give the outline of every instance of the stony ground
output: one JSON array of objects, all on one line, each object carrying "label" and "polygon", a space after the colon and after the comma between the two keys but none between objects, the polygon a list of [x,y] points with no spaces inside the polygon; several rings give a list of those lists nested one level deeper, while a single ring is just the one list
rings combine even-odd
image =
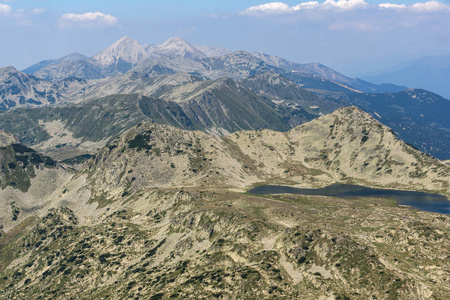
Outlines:
[{"label": "stony ground", "polygon": [[175,298],[206,299],[269,299],[273,298],[304,299],[447,299],[450,295],[449,248],[450,220],[448,216],[417,211],[396,206],[392,200],[362,199],[347,200],[325,197],[281,195],[274,197],[262,197],[225,191],[177,189],[145,191],[138,195],[128,196],[107,206],[96,218],[81,220],[68,208],[51,209],[43,218],[28,219],[11,231],[2,234],[0,241],[0,286],[3,291],[0,299],[162,299]]}]

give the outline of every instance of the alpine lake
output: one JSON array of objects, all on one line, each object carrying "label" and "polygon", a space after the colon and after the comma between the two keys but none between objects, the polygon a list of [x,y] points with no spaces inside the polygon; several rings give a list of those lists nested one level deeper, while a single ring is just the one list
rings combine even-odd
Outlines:
[{"label": "alpine lake", "polygon": [[355,185],[341,184],[334,184],[323,188],[313,189],[297,188],[288,186],[270,185],[258,186],[248,191],[248,193],[260,195],[281,194],[296,194],[305,195],[328,196],[342,198],[357,198],[361,197],[382,198],[394,199],[399,205],[404,205],[413,207],[419,210],[450,215],[450,199],[443,195],[422,192],[386,189],[378,189]]}]

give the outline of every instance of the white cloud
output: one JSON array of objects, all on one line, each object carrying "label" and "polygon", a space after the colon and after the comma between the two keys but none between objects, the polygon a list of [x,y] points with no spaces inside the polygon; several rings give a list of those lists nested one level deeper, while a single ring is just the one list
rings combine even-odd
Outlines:
[{"label": "white cloud", "polygon": [[408,6],[404,4],[399,4],[385,3],[379,4],[379,8],[384,9],[388,9],[400,11],[401,9],[402,11],[407,10],[415,12],[435,12],[450,11],[450,6],[449,6],[437,1],[428,1],[430,2],[420,3],[416,3]]},{"label": "white cloud", "polygon": [[363,0],[337,0],[339,1],[331,0],[327,0],[321,5],[325,8],[337,8],[340,10],[351,11],[349,10],[363,9],[369,7],[369,4]]},{"label": "white cloud", "polygon": [[423,12],[431,12],[446,11],[450,11],[450,6],[449,6],[437,1],[429,1],[429,2],[413,4],[410,8],[414,11]]},{"label": "white cloud", "polygon": [[303,2],[292,7],[285,3],[281,2],[273,2],[247,8],[238,14],[255,16],[260,15],[270,15],[291,14],[297,12],[308,11],[318,9],[336,11],[373,10],[388,10],[399,11],[422,12],[431,12],[450,11],[450,6],[438,1],[431,1],[423,3],[416,3],[411,5],[387,3],[382,3],[378,5],[370,5],[364,0],[327,0],[322,3],[315,1]]},{"label": "white cloud", "polygon": [[274,2],[251,7],[244,10],[239,14],[246,15],[259,15],[282,14],[295,12],[305,10],[311,10],[320,8],[325,9],[337,9],[343,11],[362,9],[369,7],[369,4],[362,0],[327,0],[321,4],[319,2],[315,1],[304,2],[299,4],[292,7],[285,3],[279,2]]},{"label": "white cloud", "polygon": [[41,14],[45,12],[45,9],[41,8],[36,8],[32,10],[32,13],[36,15]]},{"label": "white cloud", "polygon": [[288,4],[280,2],[271,2],[273,3],[268,3],[256,6],[253,6],[246,9],[239,14],[248,15],[271,14],[278,14],[289,13],[293,11],[293,10]]},{"label": "white cloud", "polygon": [[307,9],[305,10],[312,9],[313,9],[319,6],[319,2],[315,1],[311,1],[307,2],[301,3],[291,8],[295,11],[302,10]]},{"label": "white cloud", "polygon": [[382,3],[378,6],[382,9],[387,9],[398,10],[402,10],[407,8],[405,4],[398,4],[386,3]]},{"label": "white cloud", "polygon": [[59,23],[60,28],[79,27],[87,28],[88,27],[107,27],[115,25],[118,21],[117,18],[109,14],[105,14],[98,12],[89,12],[82,14],[78,14],[68,13],[61,16]]},{"label": "white cloud", "polygon": [[318,28],[327,29],[331,31],[389,32],[393,32],[399,30],[427,30],[443,34],[447,34],[444,28],[450,28],[450,6],[438,1],[432,1],[421,3],[404,4],[400,3],[391,3],[387,2],[379,4],[369,4],[364,0],[321,0],[324,2],[302,0],[305,1],[292,6],[282,2],[274,2],[248,8],[240,13],[242,15],[253,16],[272,17],[270,21],[279,22],[285,26],[290,26],[293,24],[305,24],[309,25],[313,24]]},{"label": "white cloud", "polygon": [[10,13],[12,9],[10,5],[9,7],[9,5],[0,3],[0,14],[6,14]]},{"label": "white cloud", "polygon": [[285,3],[281,2],[273,2],[255,6],[250,7],[239,13],[242,15],[271,15],[291,13],[299,11],[307,10],[320,9],[318,8],[327,9],[335,9],[343,11],[347,11],[367,8],[370,5],[363,0],[327,0],[321,4],[319,2],[315,1],[304,2],[299,4],[292,7]]}]

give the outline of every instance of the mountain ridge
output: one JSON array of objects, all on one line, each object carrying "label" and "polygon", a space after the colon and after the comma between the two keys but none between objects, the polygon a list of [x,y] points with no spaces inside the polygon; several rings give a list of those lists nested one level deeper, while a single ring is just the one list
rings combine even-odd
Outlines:
[{"label": "mountain ridge", "polygon": [[45,60],[37,63],[21,71],[28,74],[36,73],[43,68],[52,65],[64,62],[70,62],[89,59],[88,58],[88,57],[82,54],[75,52],[70,54],[59,59],[49,60]]},{"label": "mountain ridge", "polygon": [[[346,107],[284,132],[278,132],[265,129],[257,131],[239,131],[223,137],[214,137],[198,131],[187,131],[153,123],[144,123],[133,128],[103,148],[92,160],[88,168],[91,177],[100,187],[102,191],[112,190],[115,195],[141,189],[145,184],[147,188],[159,186],[181,186],[238,187],[242,188],[257,184],[289,180],[293,183],[314,185],[315,179],[320,178],[319,185],[330,184],[340,180],[344,182],[358,182],[373,186],[394,187],[413,187],[417,189],[448,191],[450,182],[450,169],[444,166],[441,162],[418,151],[396,138],[391,129],[381,124],[368,114],[355,107]],[[125,151],[132,151],[129,157],[123,158]],[[135,177],[136,181],[130,182],[131,177]],[[152,166],[150,170],[141,166]],[[148,170],[151,174],[143,175]]]},{"label": "mountain ridge", "polygon": [[[69,76],[78,76],[91,79],[107,77],[124,73],[131,69],[135,66],[148,59],[156,59],[164,57],[175,58],[186,58],[198,60],[206,60],[206,63],[214,66],[214,62],[210,62],[212,58],[230,55],[232,52],[222,48],[217,48],[206,46],[196,46],[191,44],[181,37],[174,37],[169,39],[162,44],[149,46],[141,45],[135,40],[125,36],[101,52],[89,59],[81,60],[86,70],[86,76],[79,72],[70,71],[71,68],[82,68],[74,61],[70,61],[71,65],[63,59],[41,62],[36,65],[45,66],[36,72],[36,76],[44,78],[51,81],[63,79]],[[292,72],[300,72],[312,75],[317,75],[332,81],[366,92],[391,92],[401,90],[405,88],[392,85],[377,85],[357,79],[352,79],[329,68],[319,63],[302,64],[294,63],[278,57],[257,52],[253,52],[251,55],[269,65],[273,67],[286,69]],[[64,65],[65,73],[70,75],[58,75],[56,70],[62,69],[61,64]],[[213,79],[218,79],[217,75],[211,74]],[[241,51],[236,51],[237,55],[240,55]],[[208,53],[202,53],[202,49]],[[39,68],[32,66],[31,69]],[[52,76],[52,72],[57,74]],[[225,75],[218,75],[222,77]]]}]

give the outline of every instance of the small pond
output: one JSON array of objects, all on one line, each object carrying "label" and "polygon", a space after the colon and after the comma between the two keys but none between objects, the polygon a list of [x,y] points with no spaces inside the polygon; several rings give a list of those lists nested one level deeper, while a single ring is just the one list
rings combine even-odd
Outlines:
[{"label": "small pond", "polygon": [[260,186],[247,191],[249,193],[262,195],[273,194],[280,194],[287,193],[291,194],[312,195],[328,196],[344,198],[371,197],[394,199],[400,205],[406,205],[411,206],[420,210],[445,214],[450,214],[450,201],[447,197],[443,195],[412,191],[395,190],[385,189],[377,189],[354,185],[340,184],[334,184],[323,188],[313,189],[296,188],[287,186],[270,185]]}]

